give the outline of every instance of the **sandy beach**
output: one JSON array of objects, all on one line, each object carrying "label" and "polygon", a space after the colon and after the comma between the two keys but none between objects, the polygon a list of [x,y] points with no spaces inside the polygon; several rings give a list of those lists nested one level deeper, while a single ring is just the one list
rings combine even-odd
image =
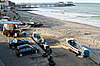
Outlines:
[{"label": "sandy beach", "polygon": [[[33,43],[33,44],[36,43],[29,39],[31,38],[32,33],[36,31],[37,28],[38,30],[38,32],[42,34],[40,35],[46,40],[48,44],[52,49],[52,55],[54,58],[55,63],[56,61],[56,66],[97,66],[99,65],[95,64],[96,63],[88,58],[86,59],[87,58],[82,58],[82,59],[77,57],[73,52],[71,52],[68,50],[69,48],[66,43],[65,39],[68,38],[75,38],[79,44],[87,46],[91,51],[93,53],[96,55],[100,56],[100,51],[99,53],[100,44],[99,46],[100,40],[100,29],[97,27],[95,27],[87,25],[77,23],[73,22],[66,21],[60,20],[53,18],[47,17],[40,15],[34,14],[24,11],[17,11],[21,18],[19,20],[27,21],[28,20],[32,18],[34,18],[34,22],[35,21],[43,22],[44,23],[43,27],[31,27],[30,29],[26,30],[27,34],[27,36],[25,37],[17,37],[21,39],[26,39]],[[1,31],[0,36],[2,37],[0,42],[3,43],[9,43],[9,40],[13,40],[15,38],[10,37],[10,38],[3,35]],[[42,57],[38,59],[43,59],[41,61],[45,62],[38,65],[40,65],[45,63],[46,62],[46,65],[44,66],[48,66],[47,65],[46,59],[45,61]],[[11,55],[16,56],[14,55],[14,51],[10,52]],[[30,62],[32,66],[32,64],[34,60]],[[14,57],[13,61],[14,60],[15,60],[16,57]],[[29,60],[31,59],[29,58],[25,58]],[[25,63],[23,62],[25,61],[21,62],[21,64]],[[9,47],[7,46],[6,46],[7,48]],[[37,59],[35,60],[36,62],[37,60]],[[11,60],[10,62],[12,62]],[[39,63],[35,63],[37,64]]]},{"label": "sandy beach", "polygon": [[[96,1],[86,0],[73,0],[69,1],[64,0],[60,1],[54,0],[27,0],[0,0],[0,66],[100,66],[100,1],[94,0]],[[71,38],[73,39],[68,39]],[[75,42],[74,40],[75,38]]]},{"label": "sandy beach", "polygon": [[[44,26],[39,28],[33,27],[32,27],[28,30],[27,31],[27,32],[30,37],[32,33],[36,31],[37,28],[38,30],[38,32],[42,34],[41,35],[48,43],[53,50],[53,54],[52,55],[56,58],[54,58],[57,63],[59,64],[57,65],[63,64],[63,65],[64,66],[67,64],[64,65],[63,63],[65,62],[63,62],[65,59],[66,61],[66,52],[63,52],[65,51],[69,51],[64,49],[69,49],[69,48],[66,43],[65,39],[68,38],[74,38],[76,39],[78,44],[86,46],[87,48],[91,50],[92,53],[98,56],[100,56],[100,51],[99,53],[100,48],[99,50],[100,46],[99,44],[100,42],[100,29],[97,27],[92,26],[78,23],[66,21],[60,20],[53,18],[47,17],[40,15],[34,14],[27,12],[18,11],[18,12],[21,16],[22,21],[23,20],[27,20],[26,21],[32,18],[34,18],[34,22],[35,21],[43,22],[44,24]],[[80,61],[78,66],[81,64],[84,66],[84,62],[87,66],[96,66],[90,63],[92,62],[90,60],[82,59],[81,60],[76,58],[75,59],[74,55],[72,59],[74,59],[73,62],[77,60],[78,61]],[[68,53],[67,57],[69,54],[69,52],[67,52]],[[75,63],[71,64],[73,65],[74,64],[75,66]],[[62,58],[63,61],[62,62],[61,61]],[[58,63],[58,62],[61,62],[62,63]],[[61,53],[63,54],[58,54]]]},{"label": "sandy beach", "polygon": [[[38,28],[40,33],[47,39],[48,38],[54,39],[63,43],[64,43],[65,46],[66,44],[65,39],[68,38],[73,38],[77,39],[77,42],[82,45],[84,45],[90,48],[91,50],[92,51],[99,51],[100,45],[99,46],[100,42],[100,29],[97,27],[92,26],[84,24],[83,24],[72,22],[60,20],[53,18],[43,16],[35,14],[33,14],[26,12],[18,12],[22,15],[22,19],[25,20],[32,19],[30,18],[34,17],[34,21],[37,21],[44,22],[44,27]],[[97,52],[96,53],[96,55],[100,55],[99,53],[100,53],[100,52]]]}]

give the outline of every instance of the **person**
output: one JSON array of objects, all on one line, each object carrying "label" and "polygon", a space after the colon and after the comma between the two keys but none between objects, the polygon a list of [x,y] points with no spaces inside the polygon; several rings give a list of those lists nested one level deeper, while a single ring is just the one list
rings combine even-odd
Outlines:
[{"label": "person", "polygon": [[48,59],[49,63],[50,66],[55,66],[55,62],[53,61],[53,57],[51,55]]},{"label": "person", "polygon": [[47,42],[44,43],[47,45]]},{"label": "person", "polygon": [[27,33],[24,31],[23,30],[22,35],[25,35],[25,37]]},{"label": "person", "polygon": [[75,44],[75,41],[72,41],[72,46],[76,45]]},{"label": "person", "polygon": [[0,10],[0,19],[2,19],[2,15]]},{"label": "person", "polygon": [[50,53],[52,53],[52,50],[50,48]]},{"label": "person", "polygon": [[33,22],[34,21],[33,17],[31,21]]},{"label": "person", "polygon": [[13,20],[15,20],[16,16],[14,14]]},{"label": "person", "polygon": [[48,59],[49,62],[53,62],[53,57],[51,55]]}]

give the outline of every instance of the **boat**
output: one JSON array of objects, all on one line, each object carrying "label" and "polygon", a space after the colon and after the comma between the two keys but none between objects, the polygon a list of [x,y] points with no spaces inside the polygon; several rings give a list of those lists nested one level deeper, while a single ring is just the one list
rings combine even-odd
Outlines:
[{"label": "boat", "polygon": [[[9,21],[5,19],[2,19],[0,20],[0,29],[3,30],[3,26],[4,24],[16,24],[16,25],[22,25],[23,23],[20,21],[19,20],[12,20],[12,21]],[[26,28],[21,28],[21,29],[26,29]],[[29,25],[28,27],[30,27]],[[27,28],[28,29],[28,28]]]},{"label": "boat", "polygon": [[37,32],[33,32],[32,37],[35,42],[47,53],[52,53],[52,51],[49,45],[48,46],[46,41],[45,43],[45,40],[39,35],[41,34]]},{"label": "boat", "polygon": [[29,23],[28,21],[27,24],[35,27],[42,27],[43,26],[43,22],[38,22],[34,21],[33,17],[30,21],[29,19]]},{"label": "boat", "polygon": [[37,32],[33,32],[32,37],[37,44],[44,43],[44,39],[39,35],[41,34]]},{"label": "boat", "polygon": [[67,46],[68,45],[70,49],[71,50],[76,53],[77,56],[89,57],[89,53],[90,53],[89,49],[88,49],[77,43],[76,44],[76,39],[75,38],[71,38],[67,39],[66,37]]},{"label": "boat", "polygon": [[7,16],[3,16],[3,19],[9,19],[9,17]]},{"label": "boat", "polygon": [[19,25],[18,28],[24,30],[26,30],[30,28],[32,26],[30,25]]},{"label": "boat", "polygon": [[11,21],[9,21],[2,19],[4,20],[0,20],[0,24],[24,24],[20,21],[13,21],[15,20]]}]

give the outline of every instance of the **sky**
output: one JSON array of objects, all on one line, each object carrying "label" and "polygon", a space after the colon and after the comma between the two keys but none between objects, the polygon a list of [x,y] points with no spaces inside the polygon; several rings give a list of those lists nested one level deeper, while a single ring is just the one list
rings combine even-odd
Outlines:
[{"label": "sky", "polygon": [[47,2],[57,2],[61,1],[65,2],[70,1],[74,2],[78,2],[87,3],[85,2],[90,3],[100,3],[100,0],[9,0],[16,3],[22,3],[20,2],[29,3],[34,3]]},{"label": "sky", "polygon": [[100,3],[100,0],[74,0],[74,2],[78,2],[89,3]]}]

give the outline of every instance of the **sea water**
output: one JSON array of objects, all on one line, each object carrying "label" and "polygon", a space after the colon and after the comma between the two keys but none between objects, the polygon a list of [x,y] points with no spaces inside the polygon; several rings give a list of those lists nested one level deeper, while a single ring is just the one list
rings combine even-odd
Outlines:
[{"label": "sea water", "polygon": [[37,8],[33,8],[33,10],[39,10],[37,11],[30,11],[31,13],[35,13],[41,15],[54,18],[62,20],[75,22],[89,25],[93,26],[100,27],[100,3],[76,3],[75,5],[77,6],[73,6],[59,7],[45,7]]}]

